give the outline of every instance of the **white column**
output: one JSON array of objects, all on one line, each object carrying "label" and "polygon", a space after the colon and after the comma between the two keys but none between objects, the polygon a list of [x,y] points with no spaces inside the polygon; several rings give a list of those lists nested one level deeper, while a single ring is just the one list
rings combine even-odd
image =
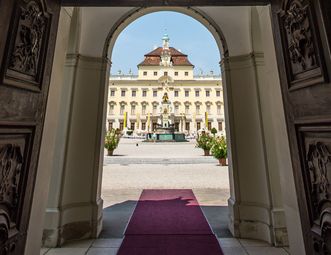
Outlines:
[{"label": "white column", "polygon": [[59,171],[54,171],[50,188],[50,194],[48,206],[46,213],[46,221],[44,233],[44,245],[52,247],[60,245],[69,241],[84,238],[96,238],[100,232],[102,227],[102,218],[103,202],[101,198],[101,181],[103,157],[103,139],[105,132],[104,126],[106,121],[107,93],[105,89],[105,78],[109,68],[109,63],[105,60],[101,58],[86,57],[81,55],[71,54],[67,58],[65,81],[67,87],[72,89],[70,100],[65,112],[69,113],[66,121],[68,129],[64,138],[63,147],[59,153],[62,153],[56,159],[55,164],[62,163],[54,168],[59,168]]}]

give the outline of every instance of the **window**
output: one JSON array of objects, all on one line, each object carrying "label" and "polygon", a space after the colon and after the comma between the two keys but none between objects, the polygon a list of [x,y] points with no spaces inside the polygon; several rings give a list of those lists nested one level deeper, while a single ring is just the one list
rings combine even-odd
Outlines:
[{"label": "window", "polygon": [[189,105],[186,105],[185,108],[185,114],[189,114]]},{"label": "window", "polygon": [[157,97],[157,90],[154,90],[153,93],[153,97]]},{"label": "window", "polygon": [[122,131],[124,128],[124,123],[122,122],[120,122],[119,129]]},{"label": "window", "polygon": [[185,92],[185,97],[189,97],[189,91],[187,89]]},{"label": "window", "polygon": [[179,132],[179,125],[180,123],[179,122],[175,122],[175,131]]},{"label": "window", "polygon": [[210,91],[208,89],[206,92],[206,97],[210,97]]},{"label": "window", "polygon": [[115,90],[111,90],[111,94],[110,92],[111,97],[114,97],[115,95]]},{"label": "window", "polygon": [[200,130],[201,128],[201,122],[197,122],[196,124],[197,126],[197,130]]},{"label": "window", "polygon": [[136,90],[133,90],[132,93],[132,97],[136,97]]},{"label": "window", "polygon": [[164,72],[164,76],[168,76],[168,72]]},{"label": "window", "polygon": [[146,105],[143,105],[142,108],[142,114],[145,115],[146,113]]},{"label": "window", "polygon": [[208,114],[211,114],[211,106],[209,105],[207,105],[206,109]]},{"label": "window", "polygon": [[222,122],[218,122],[218,130],[221,131],[223,130],[223,123]]},{"label": "window", "polygon": [[125,106],[123,105],[121,105],[120,108],[120,115],[123,115],[125,110]]},{"label": "window", "polygon": [[196,114],[199,115],[200,113],[200,105],[196,105]]},{"label": "window", "polygon": [[208,130],[209,130],[213,129],[212,128],[211,122],[208,122],[208,126],[207,124],[208,128],[207,126]]},{"label": "window", "polygon": [[133,130],[135,130],[135,122],[132,122],[130,123],[131,127],[130,129]]},{"label": "window", "polygon": [[144,71],[143,74],[145,76],[147,76],[147,71]]},{"label": "window", "polygon": [[121,90],[121,96],[124,97],[125,97],[126,93],[126,91],[125,90]]},{"label": "window", "polygon": [[185,72],[185,76],[188,76],[189,74],[189,72]]},{"label": "window", "polygon": [[176,76],[178,76],[178,72],[177,71],[173,74]]},{"label": "window", "polygon": [[153,114],[155,115],[157,112],[157,105],[153,105]]},{"label": "window", "polygon": [[220,115],[222,114],[222,110],[220,109],[222,109],[221,105],[217,105],[217,114]]},{"label": "window", "polygon": [[177,97],[179,96],[179,91],[177,90],[174,91],[174,96]]},{"label": "window", "polygon": [[220,97],[220,91],[218,89],[216,92],[216,96],[219,97]]},{"label": "window", "polygon": [[158,72],[156,71],[154,71],[154,76],[157,76],[158,74]]},{"label": "window", "polygon": [[131,115],[135,115],[136,113],[136,107],[137,106],[133,105],[131,107]]},{"label": "window", "polygon": [[142,122],[141,124],[141,128],[142,130],[146,130],[146,122]]},{"label": "window", "polygon": [[108,130],[112,130],[113,128],[113,123],[114,122],[110,121],[108,123]]},{"label": "window", "polygon": [[200,96],[200,91],[198,90],[195,91],[195,96],[198,97]]},{"label": "window", "polygon": [[155,131],[157,127],[157,123],[154,123],[153,121],[152,126],[152,130]]},{"label": "window", "polygon": [[188,132],[190,129],[190,122],[186,122],[185,124],[185,128]]},{"label": "window", "polygon": [[114,115],[114,106],[112,103],[109,107],[109,113],[110,115]]},{"label": "window", "polygon": [[175,105],[175,114],[178,114],[179,112],[179,105]]},{"label": "window", "polygon": [[142,96],[145,97],[147,96],[147,90],[143,90],[142,92]]}]

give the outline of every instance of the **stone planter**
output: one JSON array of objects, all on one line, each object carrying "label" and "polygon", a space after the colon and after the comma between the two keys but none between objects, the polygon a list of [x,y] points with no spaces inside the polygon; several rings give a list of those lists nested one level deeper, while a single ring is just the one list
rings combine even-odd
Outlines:
[{"label": "stone planter", "polygon": [[107,156],[108,155],[109,156],[113,156],[113,150],[108,150]]},{"label": "stone planter", "polygon": [[226,166],[227,165],[226,162],[226,158],[221,158],[220,157],[219,162],[221,166]]},{"label": "stone planter", "polygon": [[208,150],[204,150],[204,156],[210,156],[210,151]]}]

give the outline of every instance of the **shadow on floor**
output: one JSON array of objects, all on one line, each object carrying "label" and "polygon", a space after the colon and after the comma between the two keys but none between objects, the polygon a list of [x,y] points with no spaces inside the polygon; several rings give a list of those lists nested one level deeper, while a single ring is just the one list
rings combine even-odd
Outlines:
[{"label": "shadow on floor", "polygon": [[[124,202],[120,203],[104,208],[103,213],[103,229],[99,237],[100,238],[122,238],[128,223],[135,208],[137,201],[129,200]],[[216,236],[220,238],[231,238],[232,236],[227,226],[228,224],[228,206],[201,206],[203,212]]]}]

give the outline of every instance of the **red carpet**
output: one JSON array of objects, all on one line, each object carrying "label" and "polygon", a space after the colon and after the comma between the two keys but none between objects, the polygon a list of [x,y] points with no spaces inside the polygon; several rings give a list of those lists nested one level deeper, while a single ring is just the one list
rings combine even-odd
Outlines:
[{"label": "red carpet", "polygon": [[217,240],[204,216],[202,211],[192,191],[193,190],[144,190],[141,195],[131,219],[125,232],[125,237],[117,255],[221,255],[223,254]]}]

